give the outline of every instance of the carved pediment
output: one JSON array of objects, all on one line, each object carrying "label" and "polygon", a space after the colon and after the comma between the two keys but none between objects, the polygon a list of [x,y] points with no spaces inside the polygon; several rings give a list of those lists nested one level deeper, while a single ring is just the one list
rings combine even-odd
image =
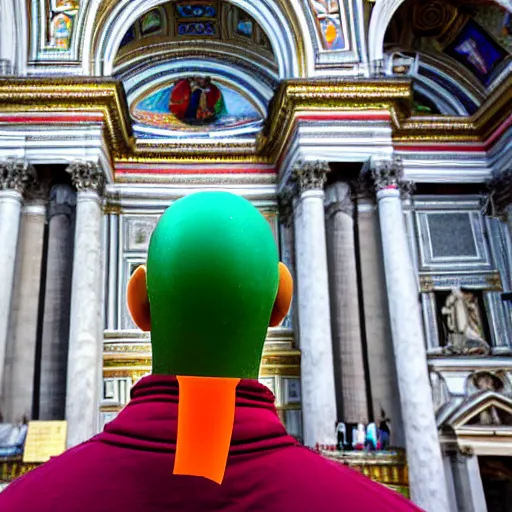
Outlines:
[{"label": "carved pediment", "polygon": [[445,420],[444,425],[456,432],[463,430],[474,428],[488,428],[493,429],[500,428],[512,427],[512,398],[502,394],[492,391],[486,391],[475,394],[466,400]]}]

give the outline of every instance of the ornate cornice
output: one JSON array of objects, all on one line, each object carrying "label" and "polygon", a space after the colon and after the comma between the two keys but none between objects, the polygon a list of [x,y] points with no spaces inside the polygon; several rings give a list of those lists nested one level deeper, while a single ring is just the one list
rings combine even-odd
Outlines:
[{"label": "ornate cornice", "polygon": [[413,185],[411,182],[404,180],[404,175],[402,161],[400,158],[396,157],[391,160],[377,160],[372,162],[371,167],[371,176],[373,179],[376,192],[379,192],[388,189],[395,189],[406,195],[412,191]]},{"label": "ornate cornice", "polygon": [[296,125],[298,114],[314,114],[319,112],[340,113],[379,111],[388,113],[393,126],[398,126],[401,119],[411,114],[410,101],[412,97],[412,91],[410,81],[401,79],[371,80],[366,79],[356,80],[315,80],[297,79],[282,82],[276,93],[269,112],[266,130],[262,134],[259,141],[259,150],[273,161],[278,160],[282,153]]},{"label": "ornate cornice", "polygon": [[292,180],[296,183],[300,194],[310,190],[323,190],[327,178],[327,174],[330,170],[328,163],[324,161],[313,161],[311,162],[299,162],[295,164],[292,172],[293,176]]},{"label": "ornate cornice", "polygon": [[[108,145],[112,148],[112,155],[114,159],[130,154],[134,143],[131,128],[131,123],[123,87],[119,81],[85,77],[31,78],[0,78],[0,113],[64,113],[80,115],[87,114],[96,114],[101,116]],[[88,122],[81,119],[76,122],[81,124]],[[69,119],[66,124],[74,124]],[[92,117],[90,122],[98,121]],[[41,124],[46,123],[42,117]]]},{"label": "ornate cornice", "polygon": [[[118,81],[87,77],[31,78],[0,78],[0,113],[14,116],[7,122],[16,124],[16,115],[23,119],[22,124],[44,125],[49,117],[54,116],[51,122],[72,125],[103,124],[106,144],[111,150],[111,159],[117,163],[209,163],[274,164],[282,158],[300,119],[321,116],[328,123],[332,113],[348,123],[356,112],[359,119],[365,119],[365,113],[384,115],[392,128],[394,144],[411,143],[478,143],[484,148],[493,143],[488,139],[506,119],[512,107],[512,75],[500,85],[472,117],[433,116],[411,116],[412,89],[409,81],[401,79],[363,80],[310,80],[300,79],[284,81],[278,89],[269,112],[267,126],[257,142],[240,142],[225,140],[215,144],[176,142],[151,145],[136,142],[132,134],[129,112],[122,84]],[[59,121],[56,115],[65,115],[67,120]]]},{"label": "ornate cornice", "polygon": [[12,160],[0,162],[0,190],[11,190],[19,193],[20,194],[24,194],[27,189],[34,186],[37,180],[37,175],[33,166],[22,160]]},{"label": "ornate cornice", "polygon": [[80,192],[91,191],[101,195],[103,194],[105,186],[105,179],[103,171],[99,165],[99,164],[92,162],[75,161],[69,166],[67,170],[71,175],[72,182],[77,191]]}]

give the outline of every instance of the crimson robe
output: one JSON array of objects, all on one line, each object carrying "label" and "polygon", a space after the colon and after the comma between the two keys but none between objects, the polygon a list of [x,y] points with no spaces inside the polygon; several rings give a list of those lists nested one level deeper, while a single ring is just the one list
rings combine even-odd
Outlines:
[{"label": "crimson robe", "polygon": [[[0,511],[5,512],[206,512],[210,511],[241,512],[412,512],[420,510],[400,495],[348,468],[327,460],[300,444],[286,432],[277,415],[272,393],[256,381],[242,380],[237,387],[235,421],[225,477],[221,485],[201,477],[173,475],[179,392],[176,377],[152,375],[142,379],[133,387],[131,401],[114,420],[106,425],[102,433],[14,481],[0,496]],[[204,417],[204,428],[208,428],[208,419]]]}]

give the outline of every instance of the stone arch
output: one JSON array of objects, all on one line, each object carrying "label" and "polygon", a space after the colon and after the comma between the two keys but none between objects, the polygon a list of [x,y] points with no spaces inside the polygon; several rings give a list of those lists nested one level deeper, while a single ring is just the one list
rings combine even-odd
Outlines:
[{"label": "stone arch", "polygon": [[459,63],[448,57],[419,52],[413,52],[397,48],[384,54],[384,70],[386,75],[393,75],[397,67],[402,68],[404,74],[412,79],[414,88],[436,105],[441,114],[445,115],[464,116],[470,115],[477,111],[485,97],[483,87],[475,81],[474,77]]},{"label": "stone arch", "polygon": [[[115,4],[107,0],[95,0],[89,9],[86,32],[84,36],[84,64],[94,75],[108,76],[112,74],[114,60],[124,33],[142,14],[163,3],[168,0],[122,0]],[[291,78],[303,75],[307,57],[305,53],[308,46],[299,32],[304,24],[296,16],[292,8],[284,9],[280,0],[226,0],[248,12],[263,29],[270,41],[277,60],[280,78]]]},{"label": "stone arch", "polygon": [[[368,33],[368,49],[370,62],[381,61],[384,57],[384,39],[386,31],[394,15],[398,9],[406,0],[377,0],[371,16]],[[502,0],[494,2],[507,10],[512,11],[512,7],[506,1]]]}]

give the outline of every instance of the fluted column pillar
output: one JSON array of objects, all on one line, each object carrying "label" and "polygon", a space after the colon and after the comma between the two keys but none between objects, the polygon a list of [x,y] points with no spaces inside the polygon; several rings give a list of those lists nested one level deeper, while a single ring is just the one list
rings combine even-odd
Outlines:
[{"label": "fluted column pillar", "polygon": [[18,240],[23,193],[26,187],[35,180],[36,176],[34,168],[23,161],[14,161],[0,162],[0,260],[2,268],[2,282],[0,288],[0,386],[3,386],[7,338],[15,269],[16,252]]},{"label": "fluted column pillar", "polygon": [[21,422],[23,418],[32,419],[34,391],[34,376],[36,364],[36,351],[41,280],[46,212],[47,188],[39,186],[31,189],[27,195],[22,210],[12,302],[8,337],[4,380],[3,407],[4,419],[8,422]]},{"label": "fluted column pillar", "polygon": [[70,185],[58,184],[53,186],[50,192],[48,214],[48,245],[42,339],[39,416],[39,420],[63,420],[65,415],[66,383],[70,312],[70,300],[72,271],[74,219],[76,200],[76,194]]},{"label": "fluted column pillar", "polygon": [[402,172],[399,160],[392,162],[379,162],[374,165],[373,174],[376,185],[390,319],[405,434],[410,486],[413,501],[428,512],[449,511],[449,504],[442,457],[438,436],[431,390],[428,373],[426,353],[419,299],[419,292],[414,272],[406,230],[399,188]]},{"label": "fluted column pillar", "polygon": [[313,446],[317,443],[335,445],[335,432],[336,410],[331,331],[324,209],[324,186],[328,164],[321,162],[300,164],[293,170],[298,187],[299,197],[296,202],[295,215],[296,267],[298,285],[299,332],[300,336],[302,400],[304,434],[304,443],[308,446]]},{"label": "fluted column pillar", "polygon": [[66,417],[68,424],[67,446],[71,447],[85,441],[98,431],[98,395],[101,376],[102,344],[102,275],[102,196],[104,185],[104,178],[100,167],[91,163],[74,163],[68,169],[77,192],[76,218],[71,300],[66,402]]},{"label": "fluted column pillar", "polygon": [[351,189],[348,183],[337,182],[326,190],[327,242],[329,261],[333,347],[339,418],[347,423],[368,423],[368,406],[365,369],[362,343],[356,263],[354,232],[353,205],[351,198]]}]

